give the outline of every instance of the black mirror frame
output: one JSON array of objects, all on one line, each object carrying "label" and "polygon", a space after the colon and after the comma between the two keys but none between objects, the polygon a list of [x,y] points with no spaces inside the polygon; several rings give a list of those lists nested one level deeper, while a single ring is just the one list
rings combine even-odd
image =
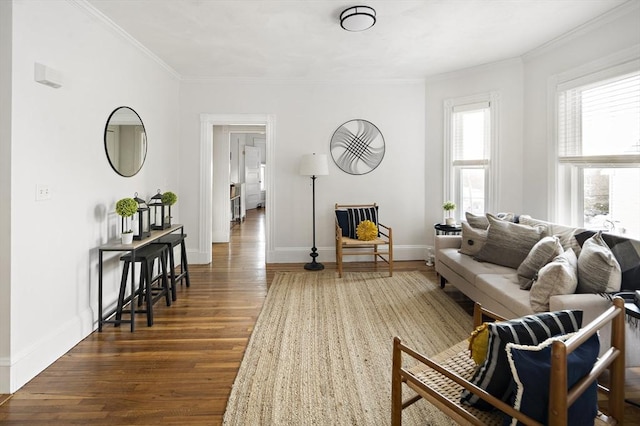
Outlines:
[{"label": "black mirror frame", "polygon": [[[118,175],[125,177],[132,177],[139,173],[143,166],[146,160],[147,152],[148,148],[147,143],[147,135],[146,128],[139,114],[132,108],[128,106],[119,106],[112,111],[109,116],[105,125],[103,136],[103,142],[106,156],[111,167]],[[136,115],[143,129],[145,135],[144,146],[144,154],[141,161],[140,165],[136,171],[132,174],[128,175],[121,172],[113,163],[108,151],[107,142],[107,138],[108,128],[110,124],[111,119],[116,112],[124,108],[128,109]]]}]

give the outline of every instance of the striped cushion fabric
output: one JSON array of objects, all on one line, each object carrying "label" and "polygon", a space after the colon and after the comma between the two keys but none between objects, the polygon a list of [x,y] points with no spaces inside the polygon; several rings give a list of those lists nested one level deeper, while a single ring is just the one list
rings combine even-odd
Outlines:
[{"label": "striped cushion fabric", "polygon": [[542,238],[543,227],[537,228],[513,223],[498,219],[492,215],[487,214],[490,225],[487,231],[487,241],[477,255],[475,259],[483,262],[488,262],[517,269],[519,265],[523,262],[532,248]]},{"label": "striped cushion fabric", "polygon": [[554,236],[547,236],[538,241],[531,250],[523,262],[518,266],[517,271],[519,281],[521,289],[527,290],[531,288],[536,275],[540,269],[564,252],[564,250],[558,238]]},{"label": "striped cushion fabric", "polygon": [[[610,249],[618,262],[621,269],[621,291],[629,291],[640,290],[640,241],[627,238],[611,234],[602,233],[602,238]],[[575,239],[581,247],[586,240],[595,235],[596,231],[585,231],[575,235]]]},{"label": "striped cushion fabric", "polygon": [[[518,319],[488,324],[489,335],[487,356],[483,364],[478,367],[470,381],[490,394],[504,401],[508,401],[514,390],[512,377],[505,349],[507,343],[514,343],[524,345],[536,345],[553,336],[565,334],[579,330],[582,323],[582,310],[566,310],[529,315]],[[484,410],[491,410],[491,406],[467,390],[463,390],[461,397],[462,403]]]},{"label": "striped cushion fabric", "polygon": [[356,230],[359,223],[365,220],[369,220],[375,224],[378,228],[378,207],[370,207],[368,208],[347,208],[348,222],[348,237],[350,238],[357,239]]},{"label": "striped cushion fabric", "polygon": [[620,265],[604,240],[601,232],[598,232],[584,242],[578,261],[578,282],[577,293],[601,293],[605,292],[610,293],[620,291],[622,278]]}]

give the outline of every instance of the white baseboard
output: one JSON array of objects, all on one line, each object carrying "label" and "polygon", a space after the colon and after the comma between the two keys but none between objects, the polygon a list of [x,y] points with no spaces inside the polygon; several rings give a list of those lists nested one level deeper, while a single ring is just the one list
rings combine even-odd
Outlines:
[{"label": "white baseboard", "polygon": [[76,345],[94,330],[93,319],[93,311],[88,308],[72,319],[61,325],[43,338],[9,359],[5,358],[0,359],[0,393],[14,393],[46,368]]},{"label": "white baseboard", "polygon": [[[302,263],[310,261],[310,248],[277,248],[266,253],[267,263]],[[427,245],[411,246],[394,246],[393,252],[395,261],[425,260]],[[317,261],[335,262],[335,247],[322,247],[318,249],[318,256]],[[367,257],[354,256],[350,256],[343,261],[347,262],[367,260]]]},{"label": "white baseboard", "polygon": [[187,258],[189,264],[203,264],[205,265],[211,263],[212,259],[211,260],[212,254],[210,253],[206,253],[195,250],[191,250],[187,249]]}]

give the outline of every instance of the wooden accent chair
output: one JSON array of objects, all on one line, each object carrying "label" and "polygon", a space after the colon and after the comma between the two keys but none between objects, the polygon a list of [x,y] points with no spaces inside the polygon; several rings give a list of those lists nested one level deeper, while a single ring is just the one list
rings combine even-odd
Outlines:
[{"label": "wooden accent chair", "polygon": [[[392,425],[400,425],[402,420],[402,409],[424,398],[461,425],[501,425],[503,421],[503,412],[527,425],[541,425],[535,420],[469,382],[477,366],[469,355],[467,339],[432,358],[428,358],[404,345],[399,338],[395,336],[393,351],[392,384]],[[625,311],[623,299],[614,298],[613,306],[565,341],[554,341],[551,347],[551,366],[548,405],[548,425],[566,425],[568,420],[568,408],[608,367],[610,376],[608,389],[598,383],[598,391],[608,397],[608,416],[599,411],[594,424],[623,424],[624,406],[624,395]],[[567,357],[598,330],[611,322],[612,327],[611,346],[593,365],[590,372],[581,378],[567,392]],[[498,409],[493,411],[483,411],[461,403],[460,398],[463,387]],[[504,320],[476,304],[474,311],[474,325],[480,325],[486,316],[498,320]],[[402,383],[418,394],[402,401]],[[418,365],[412,368],[402,367],[402,354],[412,361],[419,361]]]},{"label": "wooden accent chair", "polygon": [[[342,205],[335,203],[335,228],[336,250],[336,259],[339,277],[343,276],[343,256],[373,256],[375,267],[377,270],[379,258],[388,265],[389,273],[391,277],[393,273],[393,246],[392,229],[376,220],[378,207],[377,203],[367,204]],[[348,223],[349,215],[355,212],[356,217],[362,210],[375,212],[375,220],[371,220],[378,225],[378,234],[377,238],[367,241],[363,241],[355,238],[355,228],[359,221],[355,219]],[[350,237],[348,228],[352,228]]]}]

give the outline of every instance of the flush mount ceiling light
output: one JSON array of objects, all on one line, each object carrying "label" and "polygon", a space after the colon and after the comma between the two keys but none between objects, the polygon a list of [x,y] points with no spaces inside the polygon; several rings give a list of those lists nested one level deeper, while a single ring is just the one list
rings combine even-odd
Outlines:
[{"label": "flush mount ceiling light", "polygon": [[363,31],[372,27],[376,22],[376,13],[373,8],[366,6],[354,6],[344,10],[340,16],[340,23],[342,28],[346,30],[355,32],[359,31]]}]

